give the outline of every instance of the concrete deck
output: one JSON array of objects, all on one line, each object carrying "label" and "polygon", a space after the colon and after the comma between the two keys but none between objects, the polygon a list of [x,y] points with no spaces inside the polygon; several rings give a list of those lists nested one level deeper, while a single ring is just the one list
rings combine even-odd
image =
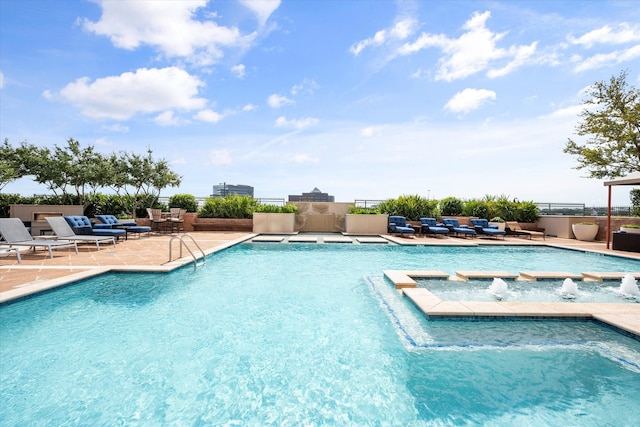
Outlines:
[{"label": "concrete deck", "polygon": [[[14,253],[0,253],[0,302],[5,301],[109,271],[145,270],[150,271],[168,271],[193,261],[187,250],[183,251],[184,257],[178,260],[179,242],[175,239],[172,245],[173,262],[169,260],[169,241],[174,235],[151,235],[153,236],[121,241],[114,247],[109,245],[97,250],[95,245],[79,245],[79,254],[67,249],[54,251],[54,256],[51,260],[46,251],[21,249],[22,261],[20,265]],[[429,271],[385,272],[403,282],[403,292],[423,311],[429,316],[528,316],[551,317],[578,317],[595,319],[640,336],[640,304],[517,303],[513,302],[452,302],[442,301],[425,290],[407,288],[413,281],[410,277],[446,277],[445,272]],[[240,232],[191,232],[193,237],[208,255],[244,240],[266,241],[282,244],[288,242],[314,242],[320,244],[335,244],[350,241],[354,244],[451,245],[544,245],[581,250],[586,250],[640,260],[640,253],[606,250],[604,242],[587,242],[549,237],[545,240],[530,240],[508,237],[504,240],[454,238],[371,236],[314,235],[308,234],[273,236],[257,236],[253,234]],[[582,275],[589,280],[598,280],[623,277],[621,272],[586,272]],[[474,272],[456,272],[463,277],[475,277]],[[544,272],[537,272],[537,278],[545,277]],[[640,279],[639,272],[633,274]]]}]

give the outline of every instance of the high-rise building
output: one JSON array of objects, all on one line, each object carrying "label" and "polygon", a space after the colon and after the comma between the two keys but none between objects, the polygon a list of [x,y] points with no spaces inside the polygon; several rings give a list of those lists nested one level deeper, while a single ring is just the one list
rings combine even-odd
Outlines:
[{"label": "high-rise building", "polygon": [[247,185],[235,185],[224,183],[217,185],[213,185],[213,197],[223,197],[229,195],[239,195],[241,196],[246,195],[254,198],[254,187]]},{"label": "high-rise building", "polygon": [[300,195],[288,195],[288,201],[293,202],[297,201],[306,202],[334,202],[335,200],[334,196],[329,195],[328,193],[324,193],[316,187],[311,192],[307,193],[303,193]]}]

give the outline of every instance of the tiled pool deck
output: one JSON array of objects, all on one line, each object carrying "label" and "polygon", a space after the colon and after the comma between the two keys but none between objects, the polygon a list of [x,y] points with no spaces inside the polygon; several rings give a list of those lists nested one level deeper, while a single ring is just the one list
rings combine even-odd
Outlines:
[{"label": "tiled pool deck", "polygon": [[[0,303],[29,294],[110,271],[168,271],[193,261],[187,250],[183,251],[184,258],[175,261],[179,253],[179,242],[174,239],[172,245],[173,261],[169,262],[170,241],[175,235],[154,235],[119,242],[116,246],[109,245],[97,250],[95,245],[79,245],[79,254],[67,249],[55,251],[51,260],[46,251],[21,250],[23,263],[19,264],[14,254],[0,256]],[[586,303],[542,303],[441,301],[425,289],[413,288],[402,282],[411,283],[411,276],[446,274],[439,272],[386,272],[387,277],[421,310],[429,317],[515,317],[540,317],[593,319],[640,336],[640,304]],[[504,240],[424,237],[406,238],[387,236],[346,236],[337,234],[259,235],[237,232],[191,232],[192,236],[207,254],[223,249],[231,245],[247,240],[278,242],[315,242],[319,244],[351,243],[356,244],[376,244],[393,243],[409,245],[546,245],[592,251],[640,259],[640,253],[606,250],[604,242],[589,242],[549,237],[545,240],[508,237]],[[521,278],[542,278],[554,276],[565,277],[562,272],[521,272]],[[486,272],[458,271],[457,278],[461,279],[483,275],[493,277],[501,275],[501,272]],[[584,276],[589,280],[597,280],[602,277],[621,277],[620,272],[593,273],[585,272],[577,278]],[[636,278],[640,278],[640,272],[635,272]]]}]

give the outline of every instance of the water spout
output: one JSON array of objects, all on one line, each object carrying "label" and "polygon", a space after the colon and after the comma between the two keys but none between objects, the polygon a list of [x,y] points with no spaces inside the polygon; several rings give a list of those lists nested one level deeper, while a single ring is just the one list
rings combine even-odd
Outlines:
[{"label": "water spout", "polygon": [[503,279],[499,278],[494,278],[492,283],[488,289],[488,292],[492,294],[497,300],[502,300],[505,296],[508,291],[508,285]]},{"label": "water spout", "polygon": [[636,297],[636,298],[640,297],[640,290],[638,287],[637,282],[632,274],[625,274],[621,282],[619,290],[620,294],[627,297]]},{"label": "water spout", "polygon": [[570,278],[566,278],[563,282],[562,288],[560,289],[560,293],[563,298],[572,299],[576,298],[578,291],[578,287],[576,283]]}]

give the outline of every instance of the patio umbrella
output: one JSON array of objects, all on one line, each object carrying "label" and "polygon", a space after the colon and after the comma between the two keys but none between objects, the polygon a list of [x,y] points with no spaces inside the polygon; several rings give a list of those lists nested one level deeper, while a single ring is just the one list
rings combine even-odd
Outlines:
[{"label": "patio umbrella", "polygon": [[604,185],[608,187],[608,197],[607,220],[607,228],[606,247],[608,250],[610,246],[611,234],[611,192],[613,186],[622,185],[640,185],[640,172],[635,172],[626,176],[613,179],[609,181],[605,181]]}]

